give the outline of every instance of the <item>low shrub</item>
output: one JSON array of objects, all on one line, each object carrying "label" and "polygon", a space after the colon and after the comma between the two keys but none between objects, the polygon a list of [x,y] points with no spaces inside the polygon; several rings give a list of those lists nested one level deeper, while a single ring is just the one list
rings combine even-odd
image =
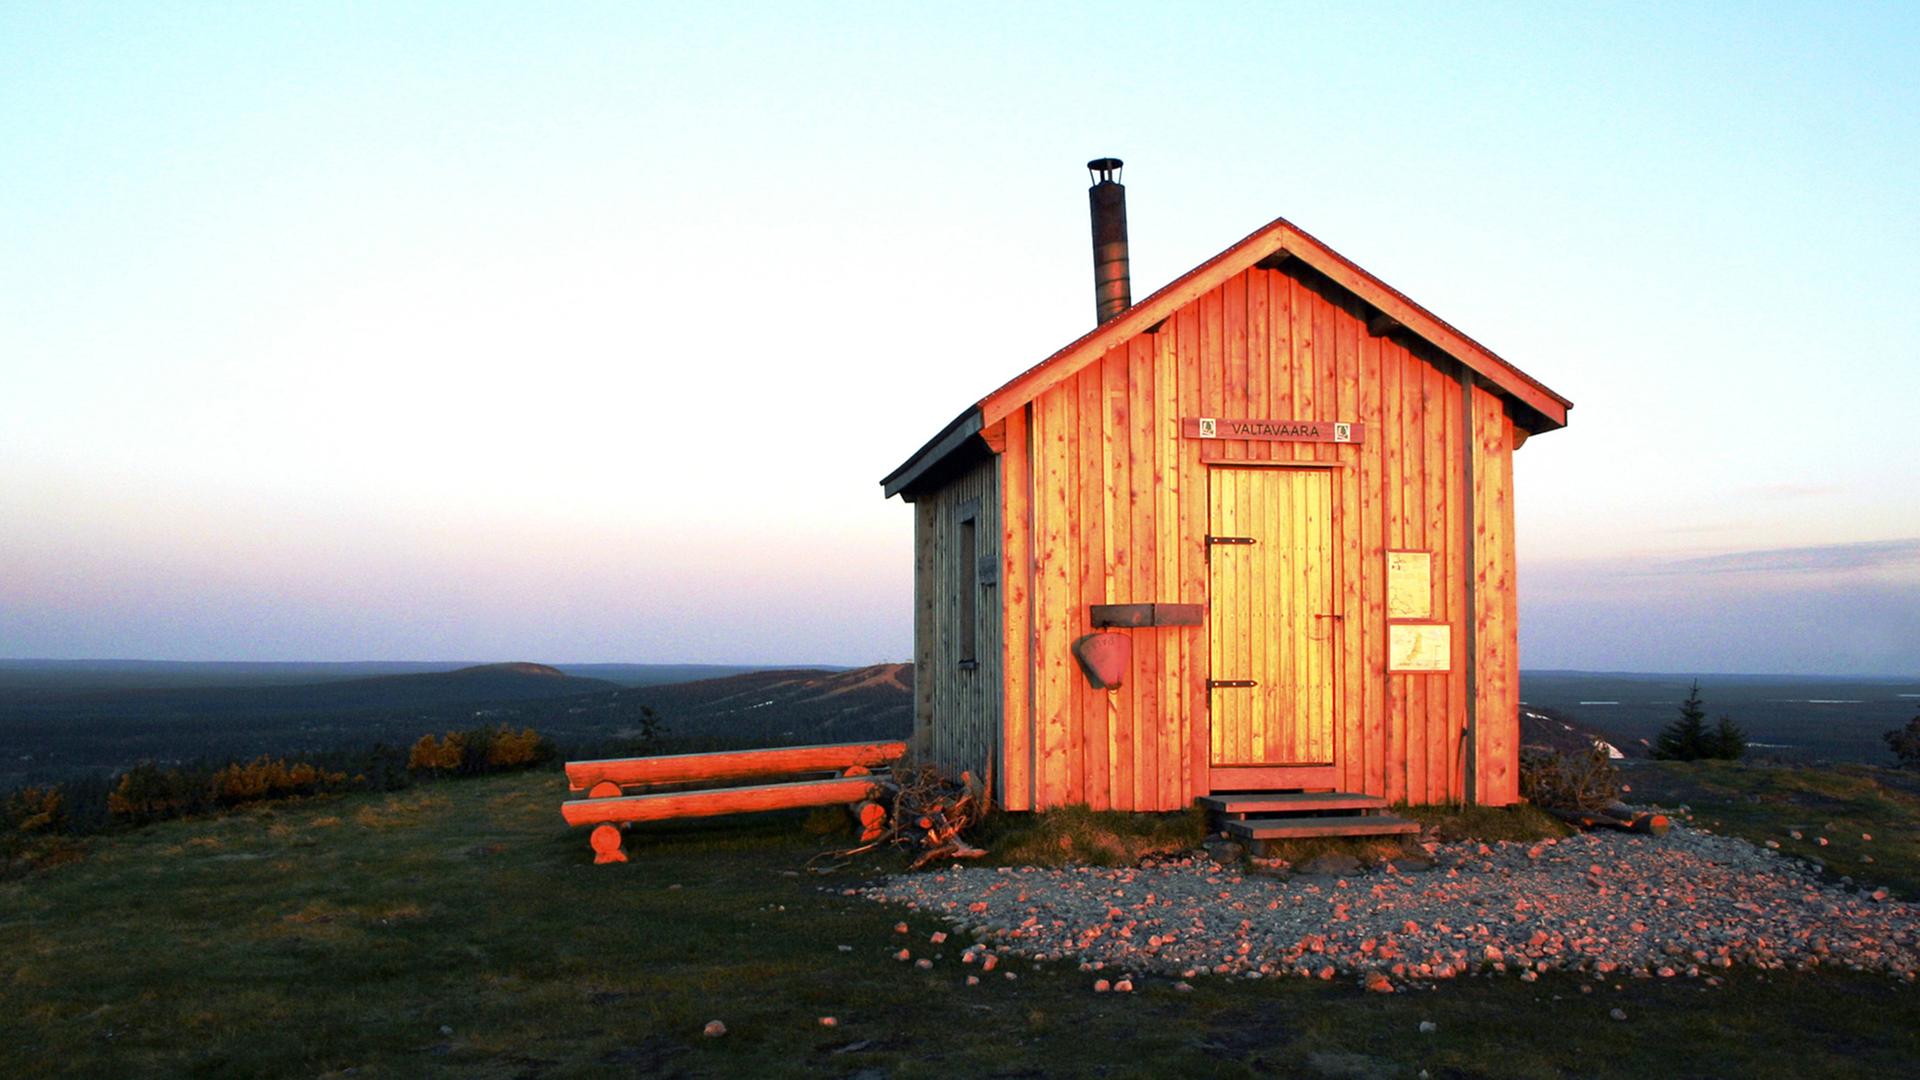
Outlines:
[{"label": "low shrub", "polygon": [[448,732],[437,738],[431,734],[423,736],[412,746],[406,767],[412,772],[439,775],[480,775],[535,767],[551,761],[556,754],[553,744],[530,727],[514,732],[503,726],[497,729],[478,729],[461,732]]},{"label": "low shrub", "polygon": [[13,791],[0,805],[0,833],[20,835],[53,833],[64,830],[66,823],[64,791],[58,786],[38,787],[30,786]]},{"label": "low shrub", "polygon": [[250,763],[232,763],[214,773],[211,782],[211,798],[216,805],[230,807],[253,802],[309,795],[338,788],[347,783],[345,772],[331,772],[306,762],[296,762],[289,766],[284,760],[263,756]]},{"label": "low shrub", "polygon": [[411,786],[422,776],[475,775],[543,766],[558,757],[554,744],[531,727],[515,731],[505,728],[448,733],[444,738],[424,736],[409,749],[381,744],[356,749],[321,751],[296,760],[264,756],[248,761],[198,761],[166,766],[147,761],[118,774],[91,773],[71,776],[57,785],[24,787],[0,797],[0,853],[10,869],[17,870],[28,847],[39,853],[31,862],[65,861],[65,854],[80,850],[68,838],[254,804],[340,791],[397,791]]},{"label": "low shrub", "polygon": [[1619,772],[1604,747],[1596,746],[1584,755],[1568,755],[1552,750],[1529,748],[1523,750],[1520,765],[1520,785],[1523,798],[1534,805],[1552,810],[1597,810],[1619,797]]},{"label": "low shrub", "polygon": [[408,771],[423,772],[449,773],[459,771],[465,760],[466,748],[464,735],[457,732],[448,732],[442,740],[431,734],[424,735],[412,746],[407,765]]},{"label": "low shrub", "polygon": [[108,797],[108,812],[118,822],[136,826],[204,811],[210,806],[210,785],[203,777],[199,783],[183,769],[164,769],[150,762],[137,765],[123,774]]}]

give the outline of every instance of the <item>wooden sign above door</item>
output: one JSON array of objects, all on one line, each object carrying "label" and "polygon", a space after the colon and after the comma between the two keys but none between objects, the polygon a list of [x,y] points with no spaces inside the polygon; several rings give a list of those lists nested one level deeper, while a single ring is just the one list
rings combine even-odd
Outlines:
[{"label": "wooden sign above door", "polygon": [[1204,417],[1182,419],[1182,436],[1187,438],[1210,439],[1240,439],[1293,442],[1362,443],[1365,426],[1359,423],[1317,420],[1236,419]]}]

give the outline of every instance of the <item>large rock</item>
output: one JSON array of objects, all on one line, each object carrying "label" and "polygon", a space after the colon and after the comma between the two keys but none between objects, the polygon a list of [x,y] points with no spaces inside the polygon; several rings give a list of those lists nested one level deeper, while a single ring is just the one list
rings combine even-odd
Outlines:
[{"label": "large rock", "polygon": [[1239,863],[1245,855],[1245,847],[1240,843],[1223,839],[1208,839],[1204,844],[1208,856],[1214,861],[1223,865],[1234,865]]},{"label": "large rock", "polygon": [[1313,857],[1295,867],[1296,873],[1314,876],[1348,876],[1356,873],[1362,868],[1359,859],[1352,855],[1340,852],[1328,852]]}]

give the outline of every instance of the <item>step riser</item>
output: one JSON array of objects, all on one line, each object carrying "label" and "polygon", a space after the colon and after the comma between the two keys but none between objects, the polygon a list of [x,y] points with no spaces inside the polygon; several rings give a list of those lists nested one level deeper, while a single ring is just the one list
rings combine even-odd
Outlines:
[{"label": "step riser", "polygon": [[1254,794],[1211,796],[1205,797],[1200,801],[1215,813],[1232,818],[1242,818],[1250,816],[1285,816],[1300,814],[1384,810],[1390,804],[1383,798],[1352,793],[1317,793],[1313,794]]},{"label": "step riser", "polygon": [[1238,812],[1215,811],[1212,816],[1217,826],[1226,822],[1253,819],[1284,819],[1292,817],[1337,818],[1350,818],[1359,819],[1379,815],[1385,808],[1329,808],[1295,812],[1254,811]]},{"label": "step riser", "polygon": [[1418,833],[1420,829],[1419,823],[1386,815],[1340,819],[1318,818],[1271,818],[1230,821],[1225,823],[1225,832],[1237,838],[1256,840],[1272,840],[1332,837],[1404,835]]}]

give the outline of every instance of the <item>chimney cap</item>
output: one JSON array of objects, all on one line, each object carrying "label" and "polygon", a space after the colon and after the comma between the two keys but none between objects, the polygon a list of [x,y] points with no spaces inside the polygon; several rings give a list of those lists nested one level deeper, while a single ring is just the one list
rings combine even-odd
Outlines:
[{"label": "chimney cap", "polygon": [[1087,164],[1091,180],[1096,183],[1118,182],[1119,176],[1123,163],[1120,159],[1108,157],[1091,160]]}]

